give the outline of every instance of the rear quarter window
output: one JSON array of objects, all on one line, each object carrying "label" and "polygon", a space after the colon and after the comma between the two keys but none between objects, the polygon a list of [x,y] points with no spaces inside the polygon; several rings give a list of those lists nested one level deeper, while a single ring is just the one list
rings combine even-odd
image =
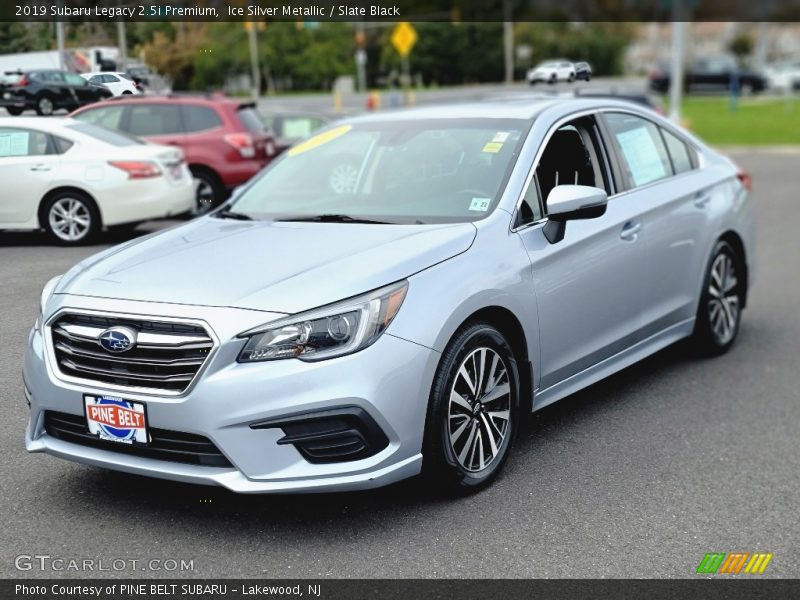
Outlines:
[{"label": "rear quarter window", "polygon": [[671,133],[662,128],[661,130],[673,167],[675,174],[683,173],[693,169],[695,162],[693,153],[687,144]]},{"label": "rear quarter window", "polygon": [[221,120],[214,109],[204,106],[183,105],[181,108],[183,115],[186,132],[189,133],[199,132],[219,127],[222,125]]},{"label": "rear quarter window", "polygon": [[240,107],[236,113],[245,129],[254,133],[264,133],[266,129],[261,119],[256,110],[250,107]]}]

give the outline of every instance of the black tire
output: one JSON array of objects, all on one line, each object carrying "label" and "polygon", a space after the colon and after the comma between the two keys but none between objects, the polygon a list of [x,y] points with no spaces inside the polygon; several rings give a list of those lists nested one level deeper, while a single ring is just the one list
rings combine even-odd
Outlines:
[{"label": "black tire", "polygon": [[[693,349],[699,356],[718,356],[728,351],[734,344],[738,335],[745,296],[745,270],[743,258],[727,241],[719,241],[715,246],[707,266],[693,333],[690,340]],[[733,270],[733,280],[720,281],[719,273],[720,261],[727,262]],[[723,289],[722,298],[714,292],[718,289]]]},{"label": "black tire", "polygon": [[39,116],[51,116],[55,111],[55,103],[53,99],[49,96],[45,94],[40,96],[36,99],[36,103],[35,110]]},{"label": "black tire", "polygon": [[196,203],[195,214],[204,214],[217,207],[227,198],[227,191],[218,176],[212,171],[203,167],[191,166],[190,170],[196,182]]},{"label": "black tire", "polygon": [[132,92],[128,90],[126,90],[122,92],[123,97],[125,95],[132,95]]},{"label": "black tire", "polygon": [[[55,241],[61,245],[70,246],[86,244],[95,238],[102,225],[100,215],[95,203],[92,198],[83,192],[76,190],[66,190],[57,193],[46,199],[40,207],[39,214],[40,224],[51,237]],[[58,221],[54,224],[52,215],[57,212],[56,205],[63,207],[73,201],[76,209],[74,214],[88,220],[88,225],[79,227],[83,232],[70,239],[70,235],[59,228]]]},{"label": "black tire", "polygon": [[[516,359],[509,343],[496,328],[484,321],[464,325],[450,341],[440,360],[430,394],[423,446],[423,481],[435,490],[452,494],[462,494],[477,491],[489,485],[501,470],[507,459],[520,422],[520,380]],[[467,381],[459,374],[462,364],[468,363],[473,355],[486,357],[486,364],[491,363],[487,349],[503,359],[497,368],[504,367],[506,375],[498,377],[481,402],[471,402],[456,390],[466,390]],[[477,448],[480,435],[480,455],[474,460],[474,449],[468,461],[478,468],[471,469],[463,464],[464,447]],[[472,405],[472,413],[451,402],[451,391],[455,391],[463,401]],[[492,382],[491,377],[499,372],[484,368],[480,384],[488,387]],[[492,435],[493,440],[501,439],[495,455],[489,440],[490,421],[499,435]],[[502,418],[492,416],[504,412],[507,405],[508,421],[501,436]],[[503,385],[507,382],[508,393],[491,400],[492,391],[500,392]],[[483,439],[489,447],[489,461],[481,468],[485,448]],[[467,419],[460,433],[453,431],[455,441],[451,442],[451,427],[459,429],[464,422],[460,418]],[[478,371],[474,361],[471,377]],[[469,376],[469,366],[465,366]]]},{"label": "black tire", "polygon": [[24,108],[18,107],[7,107],[6,109],[8,113],[12,116],[18,116],[22,114],[24,110]]}]

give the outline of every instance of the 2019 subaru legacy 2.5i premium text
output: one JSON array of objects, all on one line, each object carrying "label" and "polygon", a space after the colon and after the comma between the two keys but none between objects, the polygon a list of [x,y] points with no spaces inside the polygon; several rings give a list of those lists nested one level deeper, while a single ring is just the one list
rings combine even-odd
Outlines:
[{"label": "2019 subaru legacy 2.5i premium text", "polygon": [[28,450],[128,472],[184,481],[220,485],[239,492],[317,491],[370,488],[422,473],[456,491],[486,486],[502,468],[525,412],[540,409],[684,337],[708,353],[722,353],[735,342],[751,276],[753,223],[748,176],[693,136],[649,110],[617,100],[580,98],[427,108],[365,116],[334,125],[291,148],[219,210],[171,230],[122,244],[89,258],[46,285],[24,363],[24,384],[32,412],[25,439]]}]

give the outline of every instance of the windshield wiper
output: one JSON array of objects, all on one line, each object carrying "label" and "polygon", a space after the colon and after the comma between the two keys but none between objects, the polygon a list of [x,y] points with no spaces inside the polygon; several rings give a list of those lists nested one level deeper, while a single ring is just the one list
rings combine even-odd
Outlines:
[{"label": "windshield wiper", "polygon": [[391,224],[390,222],[354,217],[344,214],[321,214],[310,216],[296,216],[279,219],[276,221],[285,222],[312,222],[335,223],[348,223],[371,224]]},{"label": "windshield wiper", "polygon": [[233,211],[226,209],[213,213],[213,217],[224,219],[231,219],[245,221],[251,221],[254,219],[246,214]]}]

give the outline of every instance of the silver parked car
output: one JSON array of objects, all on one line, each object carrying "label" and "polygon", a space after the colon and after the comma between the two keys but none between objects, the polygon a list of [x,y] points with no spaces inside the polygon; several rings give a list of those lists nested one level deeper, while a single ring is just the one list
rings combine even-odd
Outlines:
[{"label": "silver parked car", "polygon": [[46,285],[24,363],[24,384],[31,412],[26,448],[93,465],[181,481],[220,485],[241,493],[358,489],[384,485],[420,473],[453,490],[477,489],[489,483],[504,464],[524,414],[559,400],[681,339],[692,336],[694,347],[718,355],[734,344],[753,275],[753,220],[749,176],[690,134],[646,108],[610,99],[561,99],[427,108],[355,118],[328,128],[290,149],[215,214],[100,252]]}]

